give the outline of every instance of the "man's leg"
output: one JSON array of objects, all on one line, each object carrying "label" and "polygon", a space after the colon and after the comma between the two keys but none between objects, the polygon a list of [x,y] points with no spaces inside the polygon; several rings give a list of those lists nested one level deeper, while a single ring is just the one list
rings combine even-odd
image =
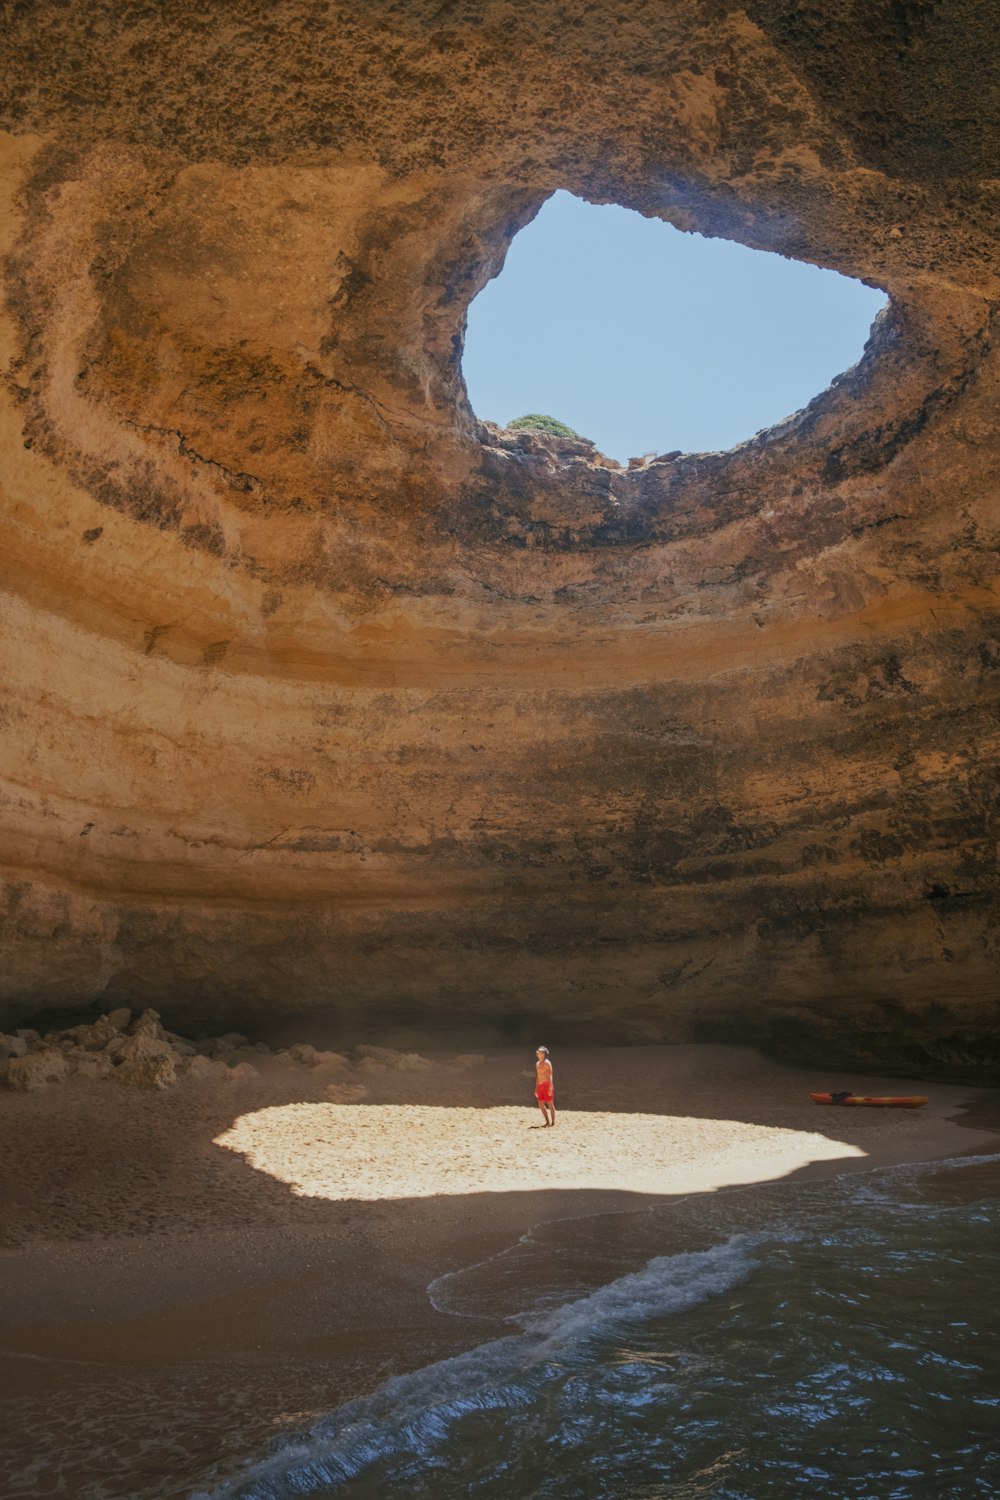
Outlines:
[{"label": "man's leg", "polygon": [[543,1117],[543,1121],[547,1127],[548,1124],[547,1106],[541,1099],[536,1099],[536,1101]]}]

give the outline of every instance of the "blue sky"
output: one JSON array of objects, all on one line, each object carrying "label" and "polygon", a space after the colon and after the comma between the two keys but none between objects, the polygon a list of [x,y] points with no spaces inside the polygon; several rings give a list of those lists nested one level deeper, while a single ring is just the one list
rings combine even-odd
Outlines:
[{"label": "blue sky", "polygon": [[503,271],[471,304],[463,368],[472,405],[478,416],[503,424],[530,411],[561,419],[620,462],[644,452],[723,450],[801,408],[858,358],[885,296],[837,273],[676,229],[620,207],[590,205],[560,190],[512,242]]}]

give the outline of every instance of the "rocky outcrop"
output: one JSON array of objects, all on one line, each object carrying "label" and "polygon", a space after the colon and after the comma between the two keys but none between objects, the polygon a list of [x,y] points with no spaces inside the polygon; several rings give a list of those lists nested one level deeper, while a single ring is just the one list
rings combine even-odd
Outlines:
[{"label": "rocky outcrop", "polygon": [[9,1088],[23,1092],[34,1092],[61,1081],[67,1076],[68,1069],[63,1054],[57,1050],[42,1050],[11,1059],[6,1070],[6,1083]]},{"label": "rocky outcrop", "polygon": [[149,1009],[133,1020],[129,1009],[123,1008],[97,1016],[96,1021],[42,1034],[29,1028],[14,1036],[0,1034],[0,1087],[19,1092],[36,1092],[73,1079],[101,1081],[110,1079],[132,1089],[162,1091],[182,1081],[220,1086],[250,1084],[261,1078],[260,1068],[269,1069],[272,1083],[275,1078],[305,1080],[313,1092],[319,1087],[333,1103],[356,1103],[368,1097],[368,1086],[357,1077],[385,1076],[386,1072],[427,1072],[446,1066],[465,1071],[480,1067],[486,1060],[483,1054],[456,1055],[446,1064],[436,1063],[419,1054],[370,1044],[357,1044],[353,1057],[300,1042],[274,1053],[265,1042],[250,1043],[241,1033],[201,1037],[194,1041],[164,1030],[157,1013]]},{"label": "rocky outcrop", "polygon": [[163,1089],[177,1080],[173,1055],[169,1044],[144,1033],[131,1037],[124,1045],[119,1052],[119,1063],[115,1075],[117,1081],[132,1087]]},{"label": "rocky outcrop", "polygon": [[[722,1035],[903,1066],[985,1066],[998,1054],[997,717],[997,131],[989,111],[992,38],[986,16],[916,3],[622,6],[399,3],[131,9],[40,3],[11,10],[0,79],[0,186],[6,279],[0,336],[3,547],[1,1023],[72,1003],[154,1005],[180,1030],[262,1027],[291,1014],[358,1031],[374,1021],[529,1023],[628,1040]],[[459,369],[466,307],[546,196],[558,187],[867,278],[891,294],[862,361],[799,415],[728,454],[669,455],[627,472],[576,444],[477,423]]]}]

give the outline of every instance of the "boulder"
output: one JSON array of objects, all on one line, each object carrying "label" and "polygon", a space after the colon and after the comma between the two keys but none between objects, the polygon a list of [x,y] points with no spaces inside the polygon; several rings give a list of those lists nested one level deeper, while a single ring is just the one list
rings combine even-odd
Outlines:
[{"label": "boulder", "polygon": [[123,1063],[147,1057],[164,1056],[173,1059],[173,1050],[169,1042],[164,1038],[155,1037],[150,1033],[145,1032],[124,1037],[120,1045],[120,1057]]},{"label": "boulder", "polygon": [[319,1051],[313,1070],[318,1076],[340,1075],[351,1068],[351,1062],[345,1055],[331,1051]]},{"label": "boulder", "polygon": [[76,1026],[61,1034],[61,1044],[68,1039],[74,1045],[92,1051],[97,1051],[106,1046],[109,1041],[120,1034],[120,1029],[112,1024],[110,1018],[105,1015],[99,1017],[95,1023]]},{"label": "boulder", "polygon": [[122,1064],[115,1070],[113,1075],[118,1082],[131,1087],[150,1089],[163,1089],[176,1082],[176,1070],[172,1056],[160,1054],[136,1059]]},{"label": "boulder", "polygon": [[452,1066],[458,1069],[472,1069],[484,1065],[486,1061],[485,1055],[481,1054],[460,1054],[453,1059]]},{"label": "boulder", "polygon": [[[92,1047],[97,1050],[103,1047],[109,1038],[108,1033],[99,1038],[95,1036],[96,1026],[91,1024],[84,1024],[69,1029],[65,1032],[55,1034],[59,1046],[66,1047],[77,1047],[84,1049]],[[49,1040],[54,1039],[50,1036]]]},{"label": "boulder", "polygon": [[182,1076],[198,1079],[207,1079],[222,1075],[224,1065],[213,1061],[204,1055],[196,1054],[183,1060],[181,1066]]},{"label": "boulder", "polygon": [[20,1035],[12,1035],[0,1033],[0,1058],[19,1058],[25,1056],[28,1050],[28,1041]]},{"label": "boulder", "polygon": [[114,1074],[117,1081],[132,1088],[163,1089],[176,1081],[175,1058],[168,1043],[147,1032],[138,1033],[127,1039],[121,1054],[122,1059]]},{"label": "boulder", "polygon": [[231,1082],[238,1083],[249,1082],[260,1077],[257,1069],[247,1062],[240,1062],[234,1067],[226,1070],[226,1075]]},{"label": "boulder", "polygon": [[115,1071],[114,1065],[106,1053],[83,1052],[73,1059],[71,1065],[76,1076],[84,1078],[101,1079],[110,1077]]},{"label": "boulder", "polygon": [[293,1061],[312,1067],[320,1061],[323,1055],[320,1051],[310,1044],[295,1044],[288,1049],[288,1054]]},{"label": "boulder", "polygon": [[237,1049],[232,1041],[220,1036],[211,1038],[198,1043],[195,1050],[215,1059],[228,1059]]},{"label": "boulder", "polygon": [[151,1009],[146,1009],[131,1025],[130,1030],[133,1036],[146,1035],[159,1040],[165,1040],[165,1033],[160,1021],[159,1013]]},{"label": "boulder", "polygon": [[251,1045],[237,1048],[224,1054],[224,1060],[231,1067],[242,1061],[254,1065],[260,1061],[260,1055]]},{"label": "boulder", "polygon": [[113,1062],[119,1062],[126,1054],[127,1044],[134,1039],[123,1033],[117,1032],[112,1036],[103,1049],[104,1054],[108,1056]]},{"label": "boulder", "polygon": [[365,1085],[354,1083],[339,1083],[330,1085],[326,1090],[326,1097],[330,1102],[338,1104],[351,1104],[359,1102],[368,1096],[368,1090]]},{"label": "boulder", "polygon": [[170,1044],[175,1054],[181,1057],[193,1057],[197,1051],[196,1047],[189,1040],[167,1030],[165,1037]]},{"label": "boulder", "polygon": [[433,1063],[416,1053],[408,1053],[389,1048],[361,1044],[356,1050],[362,1060],[360,1066],[367,1069],[382,1068],[403,1071],[427,1071],[434,1067]]},{"label": "boulder", "polygon": [[231,1032],[220,1035],[216,1040],[233,1049],[248,1045],[248,1038],[240,1033]]},{"label": "boulder", "polygon": [[10,1059],[7,1070],[7,1082],[9,1087],[17,1091],[32,1092],[46,1088],[49,1084],[64,1081],[68,1072],[65,1055],[59,1049],[46,1049]]},{"label": "boulder", "polygon": [[102,1019],[106,1020],[109,1026],[116,1031],[123,1031],[131,1024],[132,1013],[130,1007],[118,1007],[108,1012]]}]

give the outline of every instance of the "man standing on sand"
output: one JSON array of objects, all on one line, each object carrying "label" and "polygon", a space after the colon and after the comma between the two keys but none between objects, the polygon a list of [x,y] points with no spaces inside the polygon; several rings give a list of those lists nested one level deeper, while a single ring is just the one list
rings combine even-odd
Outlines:
[{"label": "man standing on sand", "polygon": [[535,1095],[546,1126],[554,1127],[556,1123],[554,1101],[553,1068],[546,1047],[539,1047],[536,1051],[536,1082]]}]

